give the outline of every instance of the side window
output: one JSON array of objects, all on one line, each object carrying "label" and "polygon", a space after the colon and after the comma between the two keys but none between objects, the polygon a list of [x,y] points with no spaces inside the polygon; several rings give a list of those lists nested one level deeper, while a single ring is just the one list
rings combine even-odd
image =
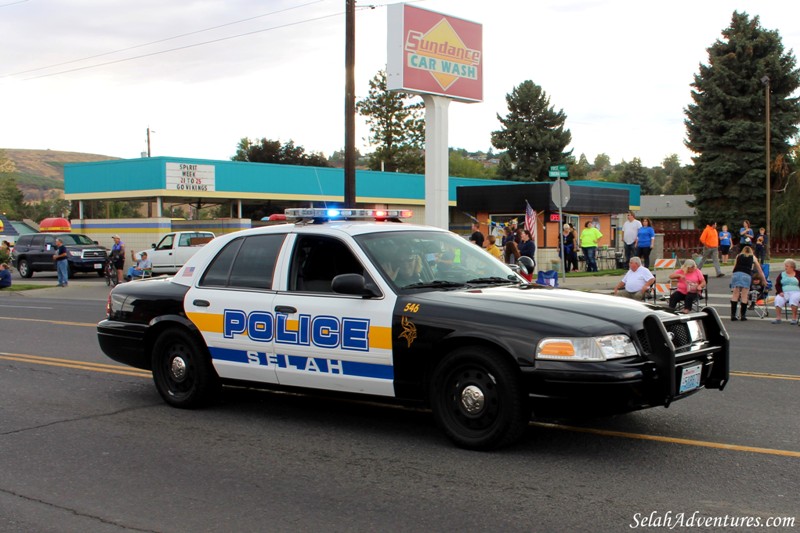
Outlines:
[{"label": "side window", "polygon": [[47,236],[46,235],[44,244],[46,249],[52,249],[52,250],[56,249],[55,238],[52,236]]},{"label": "side window", "polygon": [[274,234],[272,235],[262,235],[247,237],[240,248],[234,262],[229,281],[229,286],[238,287],[264,289],[271,289],[276,261],[285,238],[284,234]]},{"label": "side window", "polygon": [[31,243],[30,242],[31,247],[43,247],[44,245],[44,235],[37,235],[32,238]]},{"label": "side window", "polygon": [[191,234],[185,233],[180,236],[179,242],[179,246],[186,247],[186,246],[190,246],[190,242],[192,237],[196,236],[196,234]]},{"label": "side window", "polygon": [[222,249],[213,260],[201,279],[200,286],[234,287],[244,288],[271,289],[276,261],[285,238],[284,234],[252,236],[238,239],[231,242]]},{"label": "side window", "polygon": [[174,239],[174,234],[168,234],[160,241],[156,248],[158,250],[167,249],[171,249],[173,245]]},{"label": "side window", "polygon": [[351,273],[364,274],[364,268],[346,245],[342,242],[333,238],[318,236],[303,236],[298,239],[293,254],[289,286],[289,290],[311,292],[332,292],[331,283],[334,277],[340,274]]}]

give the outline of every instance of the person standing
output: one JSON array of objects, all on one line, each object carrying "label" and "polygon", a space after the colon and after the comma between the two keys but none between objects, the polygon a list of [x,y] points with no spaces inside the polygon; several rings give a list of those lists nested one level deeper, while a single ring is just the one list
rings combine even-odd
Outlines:
[{"label": "person standing", "polygon": [[473,232],[470,237],[469,240],[478,246],[478,247],[483,248],[484,242],[484,236],[480,229],[480,224],[476,222],[472,224],[472,230]]},{"label": "person standing", "polygon": [[721,271],[719,260],[719,235],[716,228],[718,223],[712,222],[706,226],[699,240],[703,245],[703,249],[702,256],[697,265],[698,270],[702,270],[703,265],[707,259],[711,258],[715,269],[717,278],[725,276]]},{"label": "person standing", "polygon": [[563,225],[562,237],[565,259],[565,272],[575,272],[579,270],[576,245],[576,234],[574,229],[568,222]]},{"label": "person standing", "polygon": [[654,242],[655,232],[650,219],[648,218],[644,218],[637,234],[637,240],[636,255],[641,258],[645,267],[649,269],[650,263],[650,256]]},{"label": "person standing", "polygon": [[603,236],[601,232],[595,227],[592,221],[586,221],[584,230],[580,233],[580,242],[582,250],[586,259],[587,267],[587,272],[598,272],[596,257],[598,242]]},{"label": "person standing", "polygon": [[740,253],[744,246],[753,246],[754,233],[750,225],[749,220],[744,220],[742,228],[740,228],[739,233],[739,249]]},{"label": "person standing", "polygon": [[530,231],[524,228],[521,232],[521,241],[518,247],[521,256],[526,256],[534,260],[535,251],[536,247],[532,239]]},{"label": "person standing", "polygon": [[639,220],[636,219],[633,212],[629,211],[627,215],[627,221],[622,225],[623,233],[624,251],[626,264],[627,264],[632,256],[637,255],[636,251],[638,234],[642,224]]},{"label": "person standing", "polygon": [[755,254],[761,264],[765,264],[767,244],[768,244],[768,237],[766,233],[766,229],[763,227],[759,227],[759,232],[756,236],[755,241]]},{"label": "person standing", "polygon": [[722,225],[722,231],[719,232],[719,240],[720,244],[719,249],[723,265],[729,261],[729,254],[732,243],[732,236],[728,229],[727,225]]},{"label": "person standing", "polygon": [[[730,303],[731,309],[731,321],[741,320],[745,322],[746,318],[747,301],[753,275],[757,272],[762,283],[762,287],[767,287],[767,282],[760,264],[754,255],[751,246],[744,246],[734,261],[734,267],[731,282],[731,286],[733,290]],[[740,318],[737,318],[736,313],[737,303],[739,303],[740,314]]]},{"label": "person standing", "polygon": [[125,246],[119,235],[113,235],[112,238],[114,242],[111,251],[111,259],[116,271],[118,284],[123,283],[123,271],[125,260]]},{"label": "person standing", "polygon": [[68,283],[68,261],[67,257],[68,253],[66,247],[63,243],[62,239],[58,238],[55,240],[56,252],[53,256],[56,266],[58,283],[57,287],[67,287]]}]

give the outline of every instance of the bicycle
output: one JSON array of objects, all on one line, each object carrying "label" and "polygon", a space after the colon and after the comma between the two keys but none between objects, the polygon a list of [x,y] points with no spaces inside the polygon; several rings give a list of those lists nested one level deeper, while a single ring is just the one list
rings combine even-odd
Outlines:
[{"label": "bicycle", "polygon": [[116,286],[118,283],[117,272],[112,259],[110,258],[106,260],[104,267],[104,275],[106,280],[107,286],[112,287]]}]

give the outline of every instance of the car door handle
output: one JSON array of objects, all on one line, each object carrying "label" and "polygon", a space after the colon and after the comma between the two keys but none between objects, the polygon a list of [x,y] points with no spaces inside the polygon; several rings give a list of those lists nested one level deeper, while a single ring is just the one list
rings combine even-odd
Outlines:
[{"label": "car door handle", "polygon": [[193,301],[193,305],[199,307],[208,307],[210,306],[210,302],[206,300],[196,299]]},{"label": "car door handle", "polygon": [[274,308],[274,309],[276,313],[278,313],[293,314],[297,312],[297,308],[290,306],[279,305]]}]

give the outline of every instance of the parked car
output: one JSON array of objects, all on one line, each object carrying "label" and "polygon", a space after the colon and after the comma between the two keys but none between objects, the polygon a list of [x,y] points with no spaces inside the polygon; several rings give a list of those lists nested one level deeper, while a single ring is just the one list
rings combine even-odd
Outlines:
[{"label": "parked car", "polygon": [[507,266],[459,236],[442,229],[389,221],[403,213],[354,209],[328,214],[322,209],[288,210],[297,222],[247,230],[218,237],[193,256],[175,276],[119,285],[108,295],[107,318],[97,325],[101,350],[117,362],[152,371],[156,388],[168,404],[185,409],[212,402],[221,384],[332,391],[427,404],[446,435],[464,448],[491,449],[512,442],[526,430],[530,416],[547,412],[616,413],[672,404],[705,389],[722,389],[729,380],[729,337],[714,308],[680,315],[651,304],[527,283]]},{"label": "parked car", "polygon": [[23,278],[30,278],[35,272],[50,271],[55,271],[56,267],[53,258],[56,248],[55,240],[60,237],[67,249],[67,256],[70,279],[78,272],[95,272],[100,277],[104,276],[103,269],[108,253],[107,249],[83,234],[69,233],[37,233],[22,235],[18,238],[12,251],[12,264]]},{"label": "parked car", "polygon": [[151,250],[144,250],[148,253],[148,257],[152,262],[152,274],[168,274],[177,272],[202,246],[212,240],[215,236],[213,232],[197,231],[180,231],[167,234],[157,244],[153,244]]}]

